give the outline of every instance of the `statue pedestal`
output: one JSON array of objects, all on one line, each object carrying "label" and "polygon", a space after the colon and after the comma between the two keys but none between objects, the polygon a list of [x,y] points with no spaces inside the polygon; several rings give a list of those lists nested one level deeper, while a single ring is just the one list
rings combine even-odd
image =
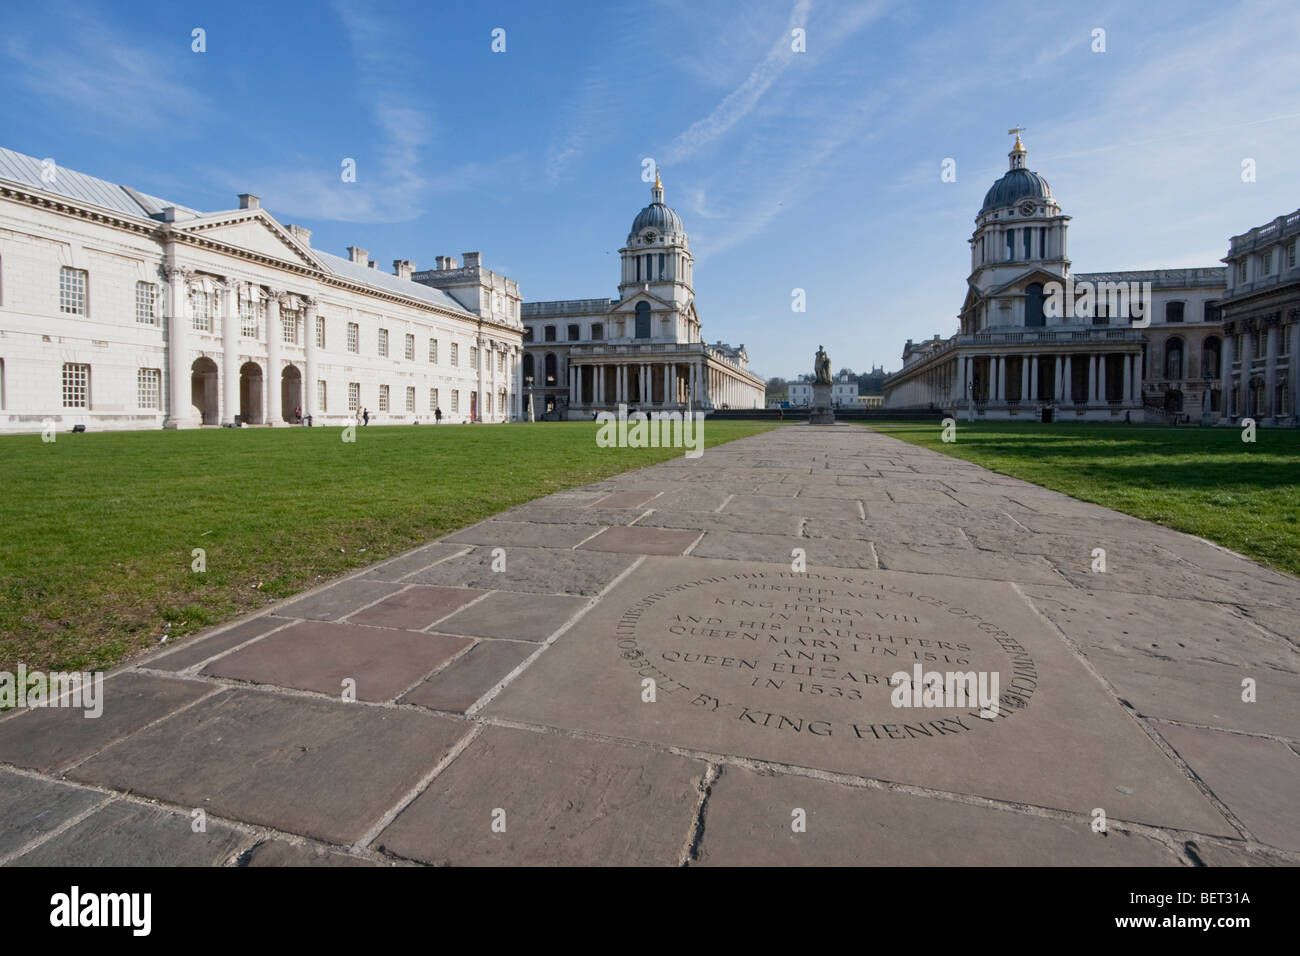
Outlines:
[{"label": "statue pedestal", "polygon": [[825,424],[835,424],[835,418],[831,398],[831,386],[818,384],[813,386],[813,396],[810,411],[809,423],[814,425]]}]

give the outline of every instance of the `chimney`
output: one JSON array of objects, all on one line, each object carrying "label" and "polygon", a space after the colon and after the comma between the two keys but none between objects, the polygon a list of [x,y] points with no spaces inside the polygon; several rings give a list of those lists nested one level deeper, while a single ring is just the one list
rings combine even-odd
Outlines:
[{"label": "chimney", "polygon": [[377,269],[377,262],[371,259],[368,263],[369,268],[373,269]]},{"label": "chimney", "polygon": [[409,260],[394,260],[393,265],[395,275],[403,279],[410,280],[416,267],[415,263]]},{"label": "chimney", "polygon": [[479,268],[481,265],[481,252],[465,252],[463,255],[464,268]]},{"label": "chimney", "polygon": [[310,247],[311,231],[303,227],[292,224],[288,224],[287,228],[294,237],[305,246]]},{"label": "chimney", "polygon": [[177,222],[177,209],[173,206],[167,206],[162,209],[159,215],[162,222]]},{"label": "chimney", "polygon": [[445,257],[441,256],[435,256],[435,271],[441,271],[445,269]]},{"label": "chimney", "polygon": [[350,261],[356,264],[366,264],[368,260],[369,255],[368,251],[359,247],[349,246],[347,249]]},{"label": "chimney", "polygon": [[260,208],[260,198],[251,194],[246,193],[238,195],[239,203],[239,208],[244,209],[253,209]]}]

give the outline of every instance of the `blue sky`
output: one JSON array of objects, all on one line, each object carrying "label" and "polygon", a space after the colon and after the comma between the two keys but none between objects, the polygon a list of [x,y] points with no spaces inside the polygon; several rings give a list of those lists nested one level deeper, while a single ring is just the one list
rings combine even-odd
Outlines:
[{"label": "blue sky", "polygon": [[[706,339],[746,344],[756,372],[789,377],[811,369],[813,351],[824,343],[836,367],[897,369],[903,341],[954,332],[969,265],[968,239],[985,190],[1006,169],[1010,126],[1024,124],[1030,167],[1045,175],[1071,221],[1069,250],[1076,271],[1217,265],[1231,236],[1300,206],[1300,74],[1294,60],[1300,5],[1280,3],[941,4],[888,2],[641,0],[629,3],[342,3],[132,3],[6,4],[0,15],[0,144],[206,211],[233,207],[237,192],[254,192],[277,218],[313,229],[313,246],[337,253],[359,244],[386,268],[398,257],[432,268],[434,256],[481,250],[486,265],[518,280],[526,300],[616,296],[618,250],[650,190],[640,177],[646,156],[662,166],[667,200],[683,216],[696,258],[696,296]],[[807,312],[791,312],[792,289],[806,289]],[[356,159],[357,182],[339,177],[342,159]],[[191,51],[194,28],[206,30],[206,53]],[[491,52],[493,29],[505,29],[506,52]],[[956,182],[941,182],[941,163],[956,160]],[[790,49],[795,27],[806,32],[806,53]],[[1242,183],[1241,163],[1255,160],[1256,182]],[[1095,28],[1105,29],[1105,52],[1092,51]]]}]

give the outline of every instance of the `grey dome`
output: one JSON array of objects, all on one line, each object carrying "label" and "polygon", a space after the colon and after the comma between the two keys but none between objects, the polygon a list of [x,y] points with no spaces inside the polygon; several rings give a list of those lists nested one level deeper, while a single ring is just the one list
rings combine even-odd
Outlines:
[{"label": "grey dome", "polygon": [[682,221],[674,210],[661,202],[653,202],[638,213],[631,227],[631,234],[635,235],[647,228],[653,228],[662,233],[680,233],[684,232]]},{"label": "grey dome", "polygon": [[1010,170],[994,183],[987,193],[980,211],[980,215],[997,208],[1012,206],[1025,199],[1038,200],[1053,200],[1049,184],[1045,179],[1035,172],[1021,168]]}]

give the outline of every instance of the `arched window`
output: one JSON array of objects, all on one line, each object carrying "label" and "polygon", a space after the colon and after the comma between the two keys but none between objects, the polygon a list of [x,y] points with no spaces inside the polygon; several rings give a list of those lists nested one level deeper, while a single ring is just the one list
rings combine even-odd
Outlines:
[{"label": "arched window", "polygon": [[534,360],[532,354],[525,353],[523,361],[522,372],[525,382],[530,382],[534,376]]},{"label": "arched window", "polygon": [[1165,377],[1170,380],[1178,380],[1183,378],[1184,355],[1182,338],[1172,337],[1167,341],[1165,349]]},{"label": "arched window", "polygon": [[557,380],[556,361],[556,357],[554,353],[548,353],[545,357],[545,386],[551,386],[555,385]]},{"label": "arched window", "polygon": [[639,339],[647,339],[651,337],[651,323],[650,306],[646,301],[637,302],[635,313],[636,328],[635,337]]},{"label": "arched window", "polygon": [[1045,327],[1045,319],[1043,301],[1043,292],[1044,288],[1041,283],[1032,283],[1026,287],[1025,298],[1025,327]]},{"label": "arched window", "polygon": [[1201,366],[1203,376],[1208,379],[1220,379],[1221,342],[1217,336],[1208,336],[1203,343],[1202,361]]}]

